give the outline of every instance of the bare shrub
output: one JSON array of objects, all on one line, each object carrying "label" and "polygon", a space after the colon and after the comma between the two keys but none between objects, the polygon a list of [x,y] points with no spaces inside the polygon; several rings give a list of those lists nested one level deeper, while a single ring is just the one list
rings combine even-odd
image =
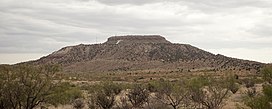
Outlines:
[{"label": "bare shrub", "polygon": [[82,99],[76,99],[72,102],[72,106],[76,109],[80,109],[84,108],[85,104],[84,105],[84,100]]},{"label": "bare shrub", "polygon": [[240,87],[238,83],[237,84],[238,80],[237,82],[238,77],[239,76],[235,74],[231,74],[227,76],[225,80],[226,87],[234,94],[238,91]]},{"label": "bare shrub", "polygon": [[97,104],[95,99],[94,96],[90,96],[89,101],[88,99],[87,105],[89,109],[95,109],[99,107]]},{"label": "bare shrub", "polygon": [[158,100],[162,103],[170,106],[175,109],[177,109],[182,106],[185,107],[187,106],[186,102],[188,99],[186,98],[188,93],[184,86],[183,85],[178,83],[174,83],[167,81],[161,80],[158,85],[157,87],[156,85],[156,90],[158,91],[155,96],[157,100]]},{"label": "bare shrub", "polygon": [[246,79],[244,81],[244,85],[245,83],[246,88],[254,87],[255,83],[253,79],[251,78]]},{"label": "bare shrub", "polygon": [[223,82],[225,81],[214,80],[216,79],[205,77],[200,77],[192,80],[190,86],[190,90],[192,95],[191,99],[196,103],[198,103],[205,107],[209,109],[217,109],[222,107],[223,106],[223,102],[224,98],[226,98],[229,91],[229,90]]},{"label": "bare shrub", "polygon": [[138,108],[143,107],[143,105],[147,103],[149,99],[149,91],[144,88],[143,85],[135,84],[132,88],[127,95],[128,97],[128,99],[134,108]]},{"label": "bare shrub", "polygon": [[248,88],[246,92],[247,96],[252,97],[256,96],[257,92],[256,93],[256,88],[254,87],[250,88]]},{"label": "bare shrub", "polygon": [[94,104],[90,105],[89,103],[89,106],[95,107],[96,105],[100,107],[100,108],[107,109],[111,109],[115,104],[115,99],[116,97],[121,91],[122,90],[120,86],[117,86],[119,85],[111,82],[103,82],[99,90],[95,91],[95,93],[93,93],[93,99],[90,100],[94,100],[90,102]]},{"label": "bare shrub", "polygon": [[132,109],[133,107],[129,102],[128,98],[125,96],[126,97],[122,97],[121,96],[120,101],[117,105],[117,109]]}]

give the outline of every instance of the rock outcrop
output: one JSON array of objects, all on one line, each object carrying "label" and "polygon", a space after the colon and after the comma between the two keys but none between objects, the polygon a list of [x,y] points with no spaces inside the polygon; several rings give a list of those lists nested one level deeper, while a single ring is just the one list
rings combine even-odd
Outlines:
[{"label": "rock outcrop", "polygon": [[145,43],[154,43],[152,44],[159,43],[172,43],[168,41],[163,37],[159,35],[128,35],[126,36],[113,36],[109,38],[108,38],[107,42],[104,43],[107,44],[127,44],[142,43],[142,44]]}]

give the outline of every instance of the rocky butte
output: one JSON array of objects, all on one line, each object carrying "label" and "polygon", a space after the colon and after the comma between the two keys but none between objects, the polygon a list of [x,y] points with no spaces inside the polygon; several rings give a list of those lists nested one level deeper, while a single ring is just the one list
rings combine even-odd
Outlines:
[{"label": "rocky butte", "polygon": [[207,70],[220,71],[225,70],[242,71],[250,73],[258,73],[260,69],[264,64],[257,62],[232,58],[217,54],[217,55],[211,53],[190,45],[188,44],[174,44],[168,41],[163,37],[159,35],[129,35],[125,36],[114,36],[109,38],[105,43],[99,44],[86,45],[80,44],[81,45],[71,46],[65,47],[46,56],[34,61],[26,62],[28,64],[40,65],[41,64],[60,64],[63,68],[64,72],[106,72],[127,71],[150,70],[171,70],[173,71],[183,69],[181,70],[188,71]]},{"label": "rocky butte", "polygon": [[168,41],[163,37],[159,35],[135,35],[137,36],[133,35],[129,35],[127,36],[115,36],[108,38],[107,42],[104,43],[107,44],[128,44],[143,43],[154,43],[152,44],[159,43],[164,43],[166,44],[169,43],[167,44],[172,43]]}]

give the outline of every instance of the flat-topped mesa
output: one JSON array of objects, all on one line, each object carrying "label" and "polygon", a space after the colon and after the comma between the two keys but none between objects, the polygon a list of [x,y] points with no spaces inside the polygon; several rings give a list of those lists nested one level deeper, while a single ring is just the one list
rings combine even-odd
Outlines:
[{"label": "flat-topped mesa", "polygon": [[108,38],[107,42],[104,43],[106,44],[127,44],[142,43],[172,43],[168,41],[163,37],[159,35],[127,35],[125,36],[113,36],[109,38]]}]

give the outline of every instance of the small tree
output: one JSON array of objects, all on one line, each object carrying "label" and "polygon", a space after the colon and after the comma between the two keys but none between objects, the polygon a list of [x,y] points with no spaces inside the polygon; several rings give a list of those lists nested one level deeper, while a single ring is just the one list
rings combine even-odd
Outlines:
[{"label": "small tree", "polygon": [[156,89],[158,91],[155,96],[161,102],[172,107],[174,109],[178,109],[181,105],[185,107],[186,107],[186,102],[188,99],[186,98],[188,93],[184,86],[183,85],[178,83],[174,83],[167,81],[163,81],[165,80],[161,81],[160,81]]},{"label": "small tree", "polygon": [[118,95],[121,91],[122,90],[120,86],[117,86],[119,85],[111,82],[106,82],[101,84],[103,85],[100,88],[100,90],[96,91],[94,95],[95,101],[96,104],[100,107],[104,109],[111,109],[115,104],[115,99],[116,95]]},{"label": "small tree", "polygon": [[226,87],[227,88],[234,94],[238,91],[240,87],[238,83],[237,82],[238,75],[234,74],[230,74],[226,77],[224,85],[225,83]]},{"label": "small tree", "polygon": [[127,95],[128,97],[128,99],[134,108],[138,108],[142,107],[145,103],[148,103],[149,98],[149,94],[148,90],[145,89],[142,85],[136,84],[135,84],[132,88]]},{"label": "small tree", "polygon": [[217,109],[221,107],[222,107],[224,97],[225,99],[227,95],[229,91],[229,90],[223,82],[225,82],[226,81],[221,81],[213,79],[214,78],[204,77],[199,77],[201,78],[196,78],[192,80],[189,87],[190,87],[191,95],[192,93],[192,98],[191,98],[193,101],[202,105],[209,109]]},{"label": "small tree", "polygon": [[51,90],[57,85],[53,83],[53,79],[55,72],[59,71],[57,66],[46,65],[48,66],[35,67],[24,65],[15,65],[13,66],[1,66],[0,69],[0,85],[1,83],[0,93],[1,97],[0,98],[0,102],[1,108],[9,109],[13,108],[14,109],[32,109],[39,105],[40,104],[48,101],[48,96],[52,94]]}]

